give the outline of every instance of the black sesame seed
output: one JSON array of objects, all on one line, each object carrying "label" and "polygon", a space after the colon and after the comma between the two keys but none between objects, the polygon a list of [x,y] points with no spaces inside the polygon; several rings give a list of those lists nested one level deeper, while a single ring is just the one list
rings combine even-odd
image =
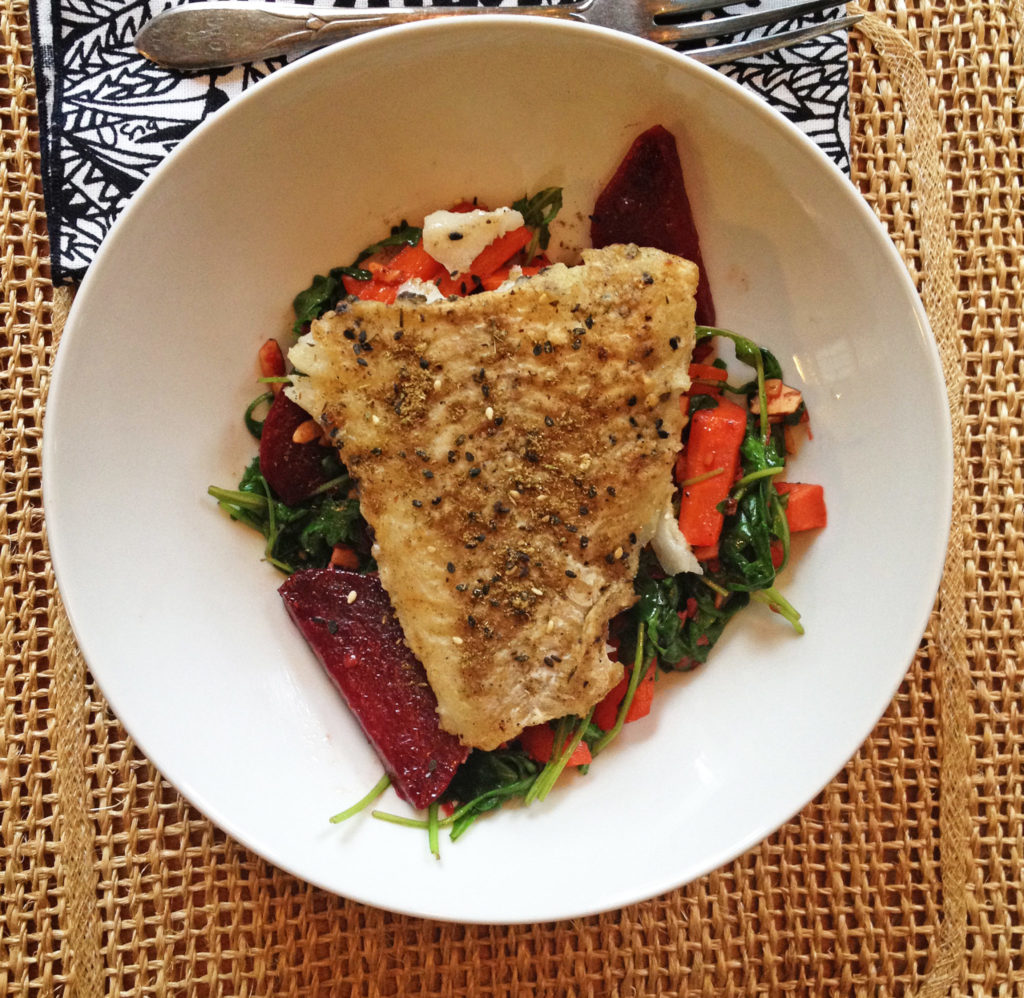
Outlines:
[{"label": "black sesame seed", "polygon": [[419,360],[419,365],[421,369],[425,369],[429,368],[429,361],[425,358],[421,357]]},{"label": "black sesame seed", "polygon": [[593,327],[594,321],[593,317],[588,315],[585,319],[584,322],[588,330]]},{"label": "black sesame seed", "polygon": [[432,479],[434,476],[433,472],[429,470],[423,470],[423,476],[427,479]]},{"label": "black sesame seed", "polygon": [[479,476],[482,470],[478,467],[472,467],[469,472],[469,477],[474,478]]},{"label": "black sesame seed", "polygon": [[542,346],[539,344],[535,344],[532,351],[534,356],[539,356],[542,352]]},{"label": "black sesame seed", "polygon": [[401,340],[404,334],[403,330],[399,329],[394,334],[393,338],[396,342]]},{"label": "black sesame seed", "polygon": [[374,447],[371,452],[375,456],[379,456],[383,453],[380,447]]},{"label": "black sesame seed", "polygon": [[412,503],[413,507],[417,508],[421,508],[423,504],[422,503],[421,501],[417,499],[418,500],[413,500]]},{"label": "black sesame seed", "polygon": [[589,514],[589,508],[585,505],[580,505],[578,511],[581,516],[585,516]]},{"label": "black sesame seed", "polygon": [[367,361],[362,357],[358,357],[357,362],[360,366],[367,367],[368,365]]},{"label": "black sesame seed", "polygon": [[442,501],[442,496],[435,496],[431,501],[431,505],[435,506],[439,505]]},{"label": "black sesame seed", "polygon": [[463,238],[462,232],[452,231],[447,234],[450,241],[457,241]]},{"label": "black sesame seed", "polygon": [[546,426],[551,427],[554,425],[554,419],[549,415],[544,416],[544,422]]},{"label": "black sesame seed", "polygon": [[565,573],[566,577],[571,578],[575,578],[577,577],[576,573],[571,570],[566,570]]},{"label": "black sesame seed", "polygon": [[669,341],[670,348],[674,351],[678,349],[679,343],[679,339],[676,337],[672,337]]},{"label": "black sesame seed", "polygon": [[587,493],[589,498],[594,499],[597,495],[597,490],[592,484],[588,489]]},{"label": "black sesame seed", "polygon": [[457,458],[457,454],[454,450],[449,450],[447,454],[447,459],[449,463],[454,463]]},{"label": "black sesame seed", "polygon": [[367,338],[367,334],[365,329],[359,331],[358,340],[361,344],[365,343]]},{"label": "black sesame seed", "polygon": [[467,623],[471,628],[475,628],[477,625],[477,621],[473,615],[467,615]]},{"label": "black sesame seed", "polygon": [[414,453],[420,458],[424,461],[429,461],[429,456],[425,450],[421,449],[417,449]]},{"label": "black sesame seed", "polygon": [[446,566],[447,571],[450,575],[455,572],[455,567],[453,562],[448,562]]},{"label": "black sesame seed", "polygon": [[578,531],[578,527],[572,524],[568,524],[566,528],[569,532],[574,534]]},{"label": "black sesame seed", "polygon": [[494,426],[501,426],[504,421],[504,417],[496,416],[494,419]]},{"label": "black sesame seed", "polygon": [[662,439],[666,439],[671,435],[667,431],[663,430],[658,430],[657,433],[658,437]]},{"label": "black sesame seed", "polygon": [[580,539],[580,547],[584,549],[588,547],[589,543],[589,537],[583,535]]},{"label": "black sesame seed", "polygon": [[463,583],[458,583],[455,588],[459,592],[464,592],[467,588],[467,584]]},{"label": "black sesame seed", "polygon": [[355,328],[350,327],[343,330],[343,336],[347,339],[351,340],[355,339]]},{"label": "black sesame seed", "polygon": [[573,350],[579,350],[581,347],[581,341],[578,337],[573,340],[571,345]]},{"label": "black sesame seed", "polygon": [[630,543],[635,545],[637,541],[637,535],[632,531],[629,535],[629,539]]},{"label": "black sesame seed", "polygon": [[614,556],[611,552],[605,556],[606,563],[611,564],[614,562]]},{"label": "black sesame seed", "polygon": [[631,407],[637,405],[637,397],[634,395],[629,397],[627,401],[627,405]]},{"label": "black sesame seed", "polygon": [[616,490],[614,486],[608,486],[606,490],[609,496],[616,497]]}]

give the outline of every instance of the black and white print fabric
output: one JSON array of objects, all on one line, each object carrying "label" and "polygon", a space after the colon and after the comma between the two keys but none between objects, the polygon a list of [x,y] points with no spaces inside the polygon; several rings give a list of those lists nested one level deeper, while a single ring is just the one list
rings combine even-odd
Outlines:
[{"label": "black and white print fabric", "polygon": [[[107,232],[140,183],[189,131],[232,98],[284,64],[283,59],[213,73],[183,74],[157,68],[137,54],[132,40],[143,23],[169,5],[165,0],[37,0],[31,5],[40,111],[44,188],[51,244],[52,273],[56,283],[72,282],[82,277]],[[814,139],[831,159],[848,170],[848,76],[845,31],[722,67],[722,71],[769,101]],[[388,0],[338,0],[336,6],[389,6]],[[487,6],[514,5],[512,0],[481,0]],[[732,13],[758,6],[753,2],[730,7]],[[475,6],[477,0],[456,0],[455,6]],[[423,0],[406,0],[407,6],[424,6]]]}]

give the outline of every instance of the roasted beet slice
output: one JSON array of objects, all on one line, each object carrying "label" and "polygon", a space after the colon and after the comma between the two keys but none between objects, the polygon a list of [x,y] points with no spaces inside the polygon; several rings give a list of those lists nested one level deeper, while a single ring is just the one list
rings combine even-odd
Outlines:
[{"label": "roasted beet slice", "polygon": [[435,699],[422,666],[405,645],[402,630],[376,574],[363,575],[329,568],[305,570],[292,575],[279,589],[289,613],[328,672],[379,755],[399,795],[419,809],[438,799],[470,752],[456,737],[440,730]]},{"label": "roasted beet slice", "polygon": [[612,178],[597,199],[591,219],[591,242],[597,248],[617,243],[633,243],[662,250],[689,259],[699,267],[700,275],[696,298],[696,322],[705,325],[715,325],[715,310],[700,250],[699,240],[686,191],[675,137],[661,125],[648,129],[636,139]]},{"label": "roasted beet slice", "polygon": [[297,443],[292,440],[296,429],[311,417],[281,391],[275,398],[264,422],[260,440],[259,456],[261,472],[280,500],[290,506],[300,503],[329,479],[322,465],[326,452],[315,440],[309,443]]}]

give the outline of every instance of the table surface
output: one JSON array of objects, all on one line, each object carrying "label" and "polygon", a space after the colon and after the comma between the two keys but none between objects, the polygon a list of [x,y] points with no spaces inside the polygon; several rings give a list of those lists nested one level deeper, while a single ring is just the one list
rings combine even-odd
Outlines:
[{"label": "table surface", "polygon": [[27,0],[2,0],[0,228],[3,268],[0,426],[3,712],[0,733],[0,989],[3,995],[521,995],[920,995],[1024,993],[1024,731],[1021,678],[1024,493],[1021,456],[1022,156],[1024,125],[1024,3],[879,1],[850,40],[852,180],[891,235],[928,309],[947,380],[955,450],[954,522],[944,578],[930,626],[898,692],[868,741],[826,789],[787,824],[744,856],[685,888],[628,908],[570,922],[514,927],[447,925],[394,915],[334,897],[281,873],[225,836],[182,800],[133,744],[105,703],[74,645],[54,584],[41,506],[40,439],[49,374],[71,294],[50,284]]}]

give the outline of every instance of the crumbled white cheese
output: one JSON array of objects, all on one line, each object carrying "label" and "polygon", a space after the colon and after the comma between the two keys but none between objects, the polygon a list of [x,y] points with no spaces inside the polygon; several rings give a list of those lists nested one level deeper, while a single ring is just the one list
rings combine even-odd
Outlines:
[{"label": "crumbled white cheese", "polygon": [[655,531],[651,539],[651,545],[663,570],[670,575],[685,573],[703,574],[701,567],[685,537],[679,528],[677,518],[669,502],[658,519]]},{"label": "crumbled white cheese", "polygon": [[397,295],[400,299],[404,294],[424,298],[428,303],[445,299],[436,284],[413,277],[402,283],[397,290]]},{"label": "crumbled white cheese", "polygon": [[481,251],[495,240],[507,233],[523,226],[524,220],[520,212],[507,206],[491,211],[476,209],[466,212],[437,211],[425,217],[423,227],[423,249],[451,273],[466,271]]}]

